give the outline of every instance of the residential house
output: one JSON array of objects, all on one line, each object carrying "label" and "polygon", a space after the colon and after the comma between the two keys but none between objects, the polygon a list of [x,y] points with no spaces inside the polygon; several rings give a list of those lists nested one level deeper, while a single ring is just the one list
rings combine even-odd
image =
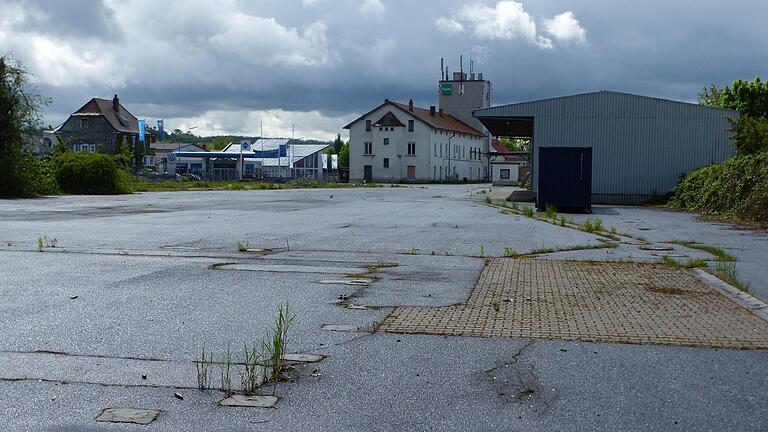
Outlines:
[{"label": "residential house", "polygon": [[[119,144],[126,144],[133,151],[138,141],[139,131],[138,120],[121,104],[117,95],[111,100],[94,98],[72,114],[66,121],[55,130],[61,141],[67,144],[73,151],[100,152],[113,154],[118,151]],[[146,154],[145,150],[140,154]]]},{"label": "residential house", "polygon": [[524,179],[529,172],[528,161],[521,152],[515,152],[511,151],[497,139],[491,139],[491,146],[490,160],[491,170],[491,180],[494,185],[518,185],[524,182]]},{"label": "residential house", "polygon": [[350,131],[350,180],[389,182],[482,181],[488,177],[488,161],[484,151],[486,137],[484,133],[470,126],[447,113],[432,106],[428,109],[415,107],[412,100],[406,105],[388,100],[344,127]]}]

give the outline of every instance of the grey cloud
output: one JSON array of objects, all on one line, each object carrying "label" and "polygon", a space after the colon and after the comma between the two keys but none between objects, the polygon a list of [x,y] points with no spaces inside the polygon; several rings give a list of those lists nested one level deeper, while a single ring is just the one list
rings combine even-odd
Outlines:
[{"label": "grey cloud", "polygon": [[113,41],[123,41],[125,35],[121,26],[115,19],[113,11],[100,0],[25,0],[19,3],[29,12],[27,20],[16,25],[15,29],[21,31],[32,31],[50,34],[60,38],[86,38],[90,37]]},{"label": "grey cloud", "polygon": [[[194,117],[208,110],[256,110],[279,109],[299,111],[319,110],[330,117],[363,112],[387,98],[405,100],[412,98],[420,105],[435,104],[440,57],[445,57],[452,70],[458,68],[458,54],[481,57],[476,67],[494,82],[494,103],[528,100],[607,88],[683,100],[694,100],[698,91],[709,83],[724,84],[736,78],[751,78],[768,70],[767,28],[760,22],[768,13],[768,3],[747,0],[730,2],[728,7],[717,1],[669,1],[619,2],[611,0],[533,2],[520,0],[537,23],[571,10],[588,35],[586,42],[544,50],[520,40],[477,40],[461,34],[447,34],[436,29],[434,22],[466,3],[460,0],[433,1],[385,0],[386,15],[377,20],[361,15],[354,1],[324,1],[307,8],[301,0],[286,1],[270,0],[241,2],[240,12],[263,18],[272,18],[289,33],[295,30],[300,38],[307,27],[322,21],[327,55],[310,65],[299,61],[268,65],[252,55],[277,42],[258,38],[259,32],[225,50],[212,48],[206,41],[227,29],[228,21],[219,22],[196,13],[191,3],[189,14],[177,19],[158,6],[155,28],[167,21],[168,27],[149,31],[116,20],[121,14],[85,6],[86,1],[64,2],[35,0],[35,5],[45,7],[61,21],[45,32],[83,38],[97,35],[119,53],[117,69],[136,67],[123,86],[52,86],[41,83],[40,90],[55,98],[50,117],[57,121],[93,96],[108,97],[117,92],[128,106],[134,105],[150,112],[136,113],[150,117]],[[141,50],[123,50],[142,32]],[[124,40],[116,40],[110,29],[127,32]],[[64,3],[84,12],[61,11]],[[497,0],[483,2],[491,8]]]}]

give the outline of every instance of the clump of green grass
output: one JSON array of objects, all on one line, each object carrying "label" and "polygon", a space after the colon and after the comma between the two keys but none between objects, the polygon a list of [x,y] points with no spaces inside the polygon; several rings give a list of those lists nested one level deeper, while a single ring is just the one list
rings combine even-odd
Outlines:
[{"label": "clump of green grass", "polygon": [[485,250],[484,245],[481,244],[480,247],[480,257],[484,257],[485,255]]},{"label": "clump of green grass", "polygon": [[492,303],[492,306],[495,312],[499,312],[500,310],[500,303],[497,301]]},{"label": "clump of green grass", "polygon": [[413,248],[408,249],[403,252],[406,255],[415,255],[417,254],[417,250],[415,247],[411,247]]},{"label": "clump of green grass", "polygon": [[546,254],[551,253],[558,252],[558,250],[554,248],[538,248],[530,252],[531,255]]},{"label": "clump of green grass", "polygon": [[517,202],[512,201],[510,207],[512,209],[516,211],[519,211],[519,204],[518,206]]},{"label": "clump of green grass", "polygon": [[484,200],[484,203],[487,204],[492,204],[492,201],[490,197],[488,196],[486,196]]},{"label": "clump of green grass", "polygon": [[44,252],[44,250],[45,244],[42,236],[39,236],[38,239],[37,244],[38,248],[38,252]]},{"label": "clump of green grass", "polygon": [[688,269],[697,268],[706,268],[707,264],[705,260],[701,259],[689,259],[684,262],[680,262],[668,256],[662,256],[662,262],[667,265],[674,268],[680,268]]},{"label": "clump of green grass", "polygon": [[547,204],[545,210],[546,215],[548,219],[556,219],[557,217],[557,209],[555,205],[551,204]]},{"label": "clump of green grass", "polygon": [[504,250],[504,257],[518,258],[522,255],[519,253],[514,249],[509,247],[505,247]]},{"label": "clump of green grass", "polygon": [[246,252],[251,249],[251,245],[250,242],[246,241],[238,241],[237,244],[237,248],[239,252]]},{"label": "clump of green grass", "polygon": [[525,207],[523,210],[523,215],[530,218],[533,218],[535,213],[532,207]]},{"label": "clump of green grass", "polygon": [[744,292],[749,292],[749,284],[746,284],[739,280],[735,264],[733,261],[718,261],[715,266],[714,273],[718,278]]},{"label": "clump of green grass", "polygon": [[486,194],[487,192],[487,191],[483,189],[479,191],[478,194]]},{"label": "clump of green grass", "polygon": [[603,231],[603,227],[602,220],[597,217],[595,218],[589,218],[582,223],[580,227],[581,230],[586,232],[593,233],[598,233]]},{"label": "clump of green grass", "polygon": [[444,256],[454,256],[454,252],[449,250],[445,250],[444,252]]},{"label": "clump of green grass", "polygon": [[207,356],[205,348],[203,346],[201,355],[199,359],[195,360],[197,374],[198,388],[201,390],[206,390],[211,388],[212,377],[211,373],[213,362],[213,356],[210,352]]},{"label": "clump of green grass", "polygon": [[249,349],[248,344],[244,344],[243,355],[243,363],[238,366],[238,373],[240,377],[241,384],[241,388],[244,394],[249,395],[255,394],[263,382],[266,375],[265,367],[263,370],[260,361],[260,355],[255,341]]},{"label": "clump of green grass", "polygon": [[225,393],[226,397],[231,396],[233,392],[232,389],[232,378],[231,374],[232,364],[232,355],[231,348],[228,346],[227,350],[223,357],[222,361],[219,366],[220,366],[221,391]]},{"label": "clump of green grass", "polygon": [[270,334],[270,341],[265,343],[265,352],[269,355],[270,376],[270,380],[275,383],[281,380],[282,373],[286,368],[286,364],[284,358],[289,341],[288,337],[288,333],[296,315],[290,315],[290,305],[286,304],[285,306],[281,305],[278,310],[278,315]]},{"label": "clump of green grass", "polygon": [[568,222],[568,218],[566,216],[562,215],[561,215],[559,219],[559,224],[561,227],[565,227]]},{"label": "clump of green grass", "polygon": [[724,251],[723,249],[718,247],[694,242],[690,241],[683,241],[677,240],[672,242],[673,243],[681,245],[688,248],[693,249],[704,251],[716,257],[719,261],[734,262],[738,260],[733,256]]}]

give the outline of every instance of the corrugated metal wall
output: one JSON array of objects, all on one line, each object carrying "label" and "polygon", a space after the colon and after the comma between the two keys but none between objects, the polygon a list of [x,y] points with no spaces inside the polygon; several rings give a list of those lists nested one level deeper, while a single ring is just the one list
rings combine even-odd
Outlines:
[{"label": "corrugated metal wall", "polygon": [[621,93],[603,91],[599,92],[489,108],[476,111],[476,117],[534,117],[534,192],[536,192],[536,176],[539,147],[593,147],[593,203],[638,204],[646,200],[654,193],[663,194],[672,190],[681,175],[697,168],[720,162],[734,155],[735,151],[730,138],[728,117],[738,117],[737,111],[710,108],[692,104]]}]

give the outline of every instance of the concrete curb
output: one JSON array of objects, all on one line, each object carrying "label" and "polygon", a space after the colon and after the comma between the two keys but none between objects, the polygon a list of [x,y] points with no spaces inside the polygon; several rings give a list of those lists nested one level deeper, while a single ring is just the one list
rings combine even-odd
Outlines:
[{"label": "concrete curb", "polygon": [[749,310],[756,315],[768,321],[768,304],[737,288],[721,280],[715,276],[701,269],[692,269],[692,273],[699,278],[709,286],[735,302]]}]

